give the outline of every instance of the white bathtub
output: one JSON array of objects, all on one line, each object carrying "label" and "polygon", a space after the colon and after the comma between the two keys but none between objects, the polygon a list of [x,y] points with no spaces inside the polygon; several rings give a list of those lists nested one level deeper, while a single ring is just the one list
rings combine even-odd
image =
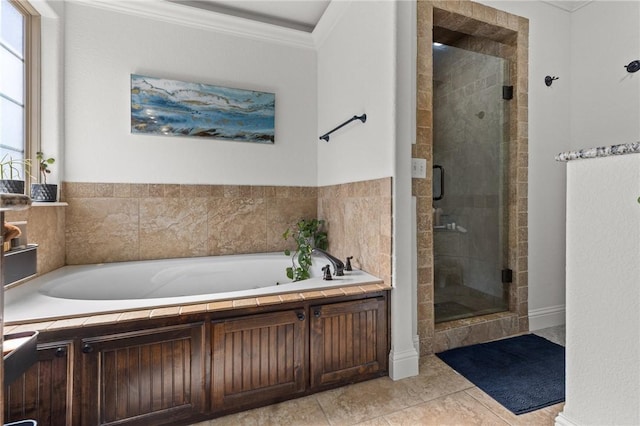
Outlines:
[{"label": "white bathtub", "polygon": [[312,279],[293,283],[286,277],[285,268],[291,265],[291,259],[280,252],[273,253],[142,261],[76,266],[66,266],[5,291],[4,323],[15,323],[53,318],[59,318],[164,306],[182,305],[283,293],[380,282],[380,279],[362,271],[355,270],[329,281],[322,280],[321,267],[328,263],[323,257],[313,256]]}]

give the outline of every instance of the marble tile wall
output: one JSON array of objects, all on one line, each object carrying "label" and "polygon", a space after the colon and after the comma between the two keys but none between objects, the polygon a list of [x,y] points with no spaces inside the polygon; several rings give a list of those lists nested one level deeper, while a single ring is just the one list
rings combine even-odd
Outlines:
[{"label": "marble tile wall", "polygon": [[[419,0],[417,4],[417,46],[419,54],[417,60],[417,93],[416,130],[417,140],[412,149],[413,158],[425,158],[429,164],[433,164],[433,71],[432,47],[434,28],[445,28],[444,34],[456,33],[468,36],[461,41],[464,45],[458,46],[485,53],[491,53],[509,60],[509,75],[514,88],[514,99],[510,101],[508,135],[509,145],[508,174],[509,178],[508,193],[508,266],[514,271],[514,281],[511,286],[508,315],[518,320],[498,319],[498,328],[506,335],[528,330],[527,273],[528,230],[527,226],[528,108],[528,20],[478,3],[466,0],[452,1],[433,1]],[[413,180],[413,194],[417,199],[418,285],[418,329],[421,355],[444,349],[463,340],[470,343],[487,340],[490,320],[469,323],[462,321],[449,325],[434,324],[434,295],[432,205],[432,179],[417,180]],[[465,334],[464,340],[460,338],[459,333]]]},{"label": "marble tile wall", "polygon": [[381,179],[328,186],[318,188],[318,217],[326,219],[329,238],[329,252],[344,260],[347,256],[354,256],[352,262],[353,266],[366,271],[383,279],[387,284],[391,284],[392,217],[392,181],[390,177]]},{"label": "marble tile wall", "polygon": [[317,217],[317,189],[312,187],[286,187],[264,186],[142,184],[124,184],[64,182],[61,195],[68,204],[66,218],[66,264],[79,264],[169,258],[279,251],[287,246],[281,234],[300,219]]},{"label": "marble tile wall", "polygon": [[27,231],[28,243],[33,244],[38,244],[37,255],[37,274],[43,274],[59,268],[65,265],[65,206],[32,206],[30,209],[22,211],[13,211],[5,213],[5,220],[10,222],[21,221],[27,221]]}]

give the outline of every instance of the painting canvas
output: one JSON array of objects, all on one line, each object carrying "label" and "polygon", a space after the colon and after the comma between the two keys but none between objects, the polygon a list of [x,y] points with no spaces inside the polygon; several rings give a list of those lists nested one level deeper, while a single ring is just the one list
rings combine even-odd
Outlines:
[{"label": "painting canvas", "polygon": [[273,144],[275,133],[275,94],[195,83],[177,81],[131,74],[131,133],[197,137]]}]

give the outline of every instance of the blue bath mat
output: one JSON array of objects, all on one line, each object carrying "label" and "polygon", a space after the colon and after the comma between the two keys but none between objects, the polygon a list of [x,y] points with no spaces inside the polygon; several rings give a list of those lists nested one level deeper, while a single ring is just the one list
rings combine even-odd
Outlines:
[{"label": "blue bath mat", "polygon": [[436,354],[442,360],[498,402],[515,414],[522,414],[565,401],[565,348],[536,335],[529,334],[502,340],[453,349]]}]

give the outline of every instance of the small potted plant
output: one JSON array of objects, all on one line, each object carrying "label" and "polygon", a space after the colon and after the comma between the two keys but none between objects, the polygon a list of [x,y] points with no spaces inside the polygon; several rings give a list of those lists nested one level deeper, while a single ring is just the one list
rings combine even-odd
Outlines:
[{"label": "small potted plant", "polygon": [[55,162],[55,158],[46,158],[43,152],[37,152],[36,156],[38,163],[39,174],[41,181],[40,183],[33,183],[31,186],[31,197],[33,201],[54,202],[57,200],[57,184],[47,184],[47,174],[51,173],[49,166]]},{"label": "small potted plant", "polygon": [[313,248],[327,249],[327,233],[322,230],[324,224],[324,220],[313,219],[309,220],[303,219],[297,222],[295,230],[287,229],[284,233],[282,238],[286,240],[292,238],[296,245],[295,251],[287,249],[284,253],[292,258],[292,266],[285,269],[288,278],[294,281],[300,281],[310,278],[310,268],[312,263],[311,256]]},{"label": "small potted plant", "polygon": [[29,160],[15,160],[6,153],[0,160],[0,192],[5,193],[24,194],[24,180],[20,178],[20,165],[24,166],[29,164]]}]

